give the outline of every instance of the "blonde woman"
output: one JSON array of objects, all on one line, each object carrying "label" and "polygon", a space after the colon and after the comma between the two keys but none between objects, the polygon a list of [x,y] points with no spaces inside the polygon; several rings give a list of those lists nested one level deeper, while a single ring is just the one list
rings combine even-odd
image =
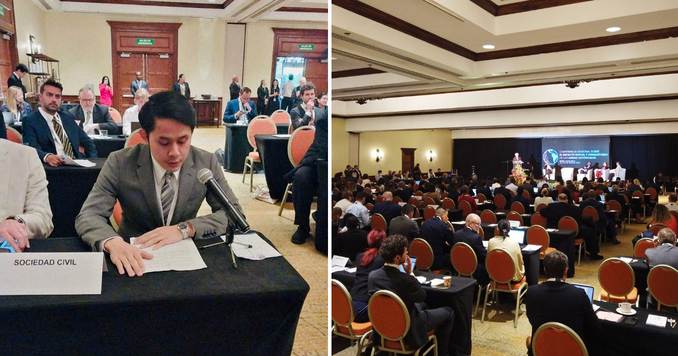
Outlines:
[{"label": "blonde woman", "polygon": [[22,118],[28,115],[32,112],[31,106],[24,101],[22,89],[15,86],[9,87],[6,103],[0,107],[0,111],[5,112],[11,112],[13,115],[12,122],[20,122]]}]

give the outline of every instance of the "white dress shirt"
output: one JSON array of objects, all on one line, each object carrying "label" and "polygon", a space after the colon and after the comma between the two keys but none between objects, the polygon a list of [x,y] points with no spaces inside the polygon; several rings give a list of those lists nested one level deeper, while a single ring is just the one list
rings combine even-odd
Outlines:
[{"label": "white dress shirt", "polygon": [[[57,155],[61,156],[65,155],[63,144],[60,137],[56,134],[52,120],[56,118],[57,122],[61,125],[64,135],[66,135],[65,128],[63,127],[63,123],[60,118],[58,114],[52,115],[43,110],[42,107],[39,107],[39,111],[42,116],[46,121],[51,133],[55,144],[56,150]],[[42,158],[43,162],[49,154],[47,154]]]},{"label": "white dress shirt", "polygon": [[134,105],[125,110],[123,117],[123,125],[122,129],[124,135],[131,135],[131,122],[139,122],[138,118],[139,112],[138,106]]},{"label": "white dress shirt", "polygon": [[[163,215],[162,213],[161,192],[163,184],[163,180],[165,175],[167,171],[163,168],[159,164],[151,154],[153,164],[153,168],[155,188],[156,192],[158,205],[161,211],[161,216]],[[167,221],[163,222],[165,226],[169,226],[172,219],[176,204],[179,191],[179,178],[181,169],[180,167],[178,171],[173,172],[175,178],[173,182],[172,187],[174,191],[174,196],[170,208]]]},{"label": "white dress shirt", "polygon": [[360,202],[356,201],[346,209],[345,214],[351,214],[357,217],[360,223],[360,228],[364,228],[370,224],[370,218],[368,209]]}]

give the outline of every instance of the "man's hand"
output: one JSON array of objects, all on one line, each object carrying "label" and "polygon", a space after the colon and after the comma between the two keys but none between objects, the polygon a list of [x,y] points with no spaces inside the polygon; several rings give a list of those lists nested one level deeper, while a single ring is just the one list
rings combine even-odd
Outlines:
[{"label": "man's hand", "polygon": [[143,249],[149,247],[153,247],[154,250],[159,249],[160,247],[181,241],[183,237],[176,224],[171,226],[165,226],[157,228],[144,234],[136,239],[135,245]]},{"label": "man's hand", "polygon": [[403,263],[402,262],[403,268],[407,274],[411,274],[412,272],[412,264],[411,260],[409,256],[407,256],[407,258]]},{"label": "man's hand", "polygon": [[45,159],[46,163],[51,166],[54,167],[60,166],[64,164],[65,162],[60,156],[52,154],[49,154]]},{"label": "man's hand", "polygon": [[107,241],[104,246],[104,250],[109,252],[111,260],[117,267],[119,274],[125,274],[126,271],[129,277],[142,276],[144,271],[144,259],[151,259],[154,257],[149,253],[141,250],[131,245],[120,238],[116,237]]},{"label": "man's hand", "polygon": [[89,135],[93,134],[95,133],[95,129],[98,129],[99,124],[88,124],[83,127],[83,131]]},{"label": "man's hand", "polygon": [[314,104],[314,100],[312,99],[306,103],[306,111],[309,112],[313,112],[315,106]]},{"label": "man's hand", "polygon": [[28,231],[27,227],[23,224],[15,220],[11,219],[7,219],[7,220],[0,222],[0,238],[5,240],[18,252],[23,251],[26,247],[30,247],[28,239]]}]

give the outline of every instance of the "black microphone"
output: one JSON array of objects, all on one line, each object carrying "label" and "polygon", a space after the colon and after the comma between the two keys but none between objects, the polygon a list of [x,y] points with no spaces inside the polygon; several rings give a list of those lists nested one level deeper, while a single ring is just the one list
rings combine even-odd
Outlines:
[{"label": "black microphone", "polygon": [[244,233],[249,231],[250,227],[242,213],[231,203],[220,186],[213,177],[213,173],[208,168],[203,168],[198,173],[198,179],[200,183],[205,184],[208,190],[213,193],[224,209],[228,218],[240,232]]}]

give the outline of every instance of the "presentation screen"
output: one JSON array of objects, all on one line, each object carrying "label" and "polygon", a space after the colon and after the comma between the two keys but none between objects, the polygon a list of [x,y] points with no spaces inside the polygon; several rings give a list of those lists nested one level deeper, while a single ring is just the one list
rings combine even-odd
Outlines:
[{"label": "presentation screen", "polygon": [[610,140],[609,136],[595,136],[593,137],[578,137],[556,138],[542,138],[542,165],[547,163],[552,166],[558,164],[562,167],[584,167],[588,161],[593,165],[598,162],[602,167],[603,162],[609,162],[609,154]]}]

